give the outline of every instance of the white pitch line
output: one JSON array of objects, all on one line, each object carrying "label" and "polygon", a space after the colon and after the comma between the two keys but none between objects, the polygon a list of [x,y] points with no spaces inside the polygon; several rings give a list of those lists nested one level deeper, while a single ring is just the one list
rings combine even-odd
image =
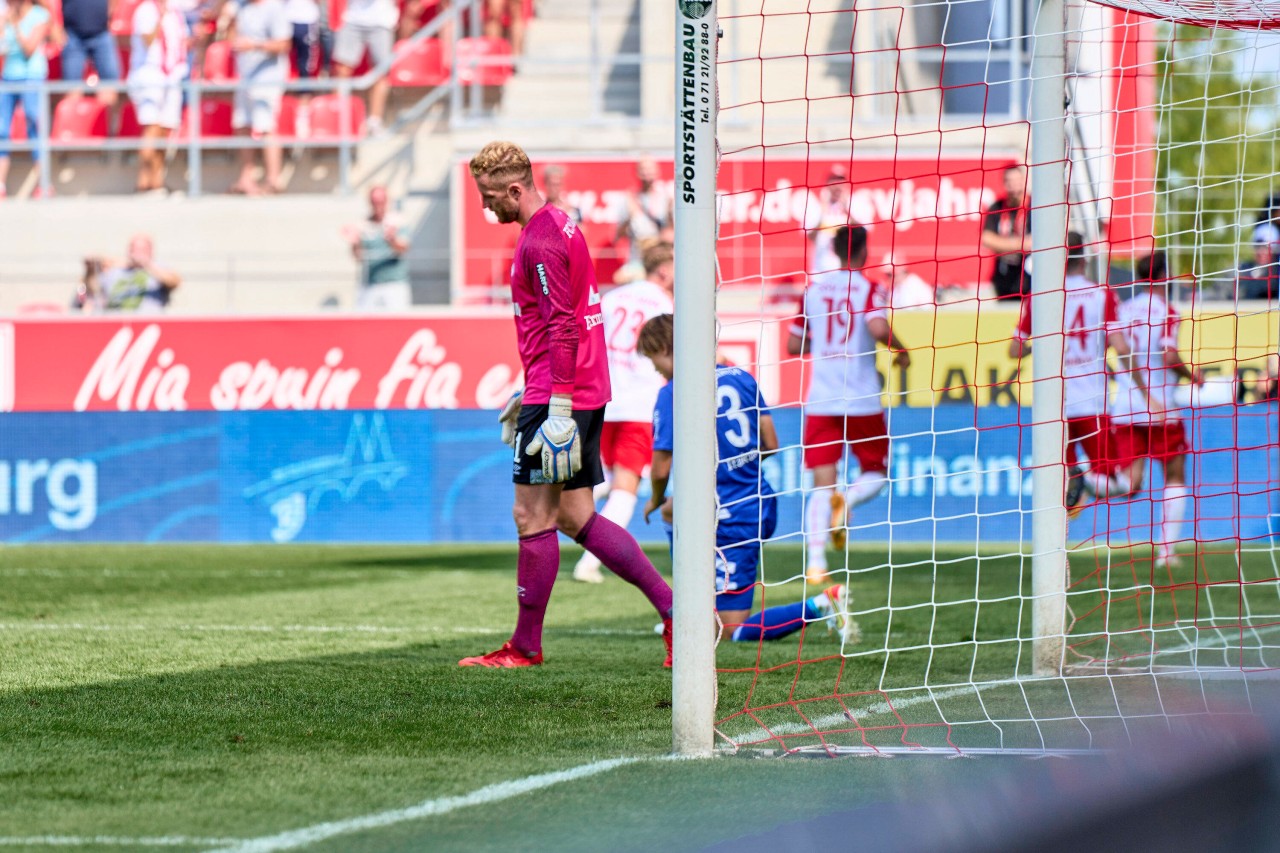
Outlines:
[{"label": "white pitch line", "polygon": [[583,779],[627,765],[654,759],[625,757],[600,761],[550,773],[536,775],[486,786],[464,795],[431,799],[406,808],[385,811],[338,821],[326,822],[269,836],[239,841],[218,848],[211,853],[269,853],[275,851],[296,849],[334,837],[444,814],[463,808],[490,804],[563,783]]},{"label": "white pitch line", "polygon": [[[511,631],[510,627],[443,626],[311,625],[299,624],[277,625],[185,624],[105,624],[83,623],[10,622],[0,624],[0,632],[42,631],[93,632],[128,632],[173,631],[237,633],[318,633],[393,634],[442,633],[464,634],[502,634]],[[653,631],[643,629],[563,628],[547,627],[545,633],[590,636],[649,636]]]},{"label": "white pitch line", "polygon": [[8,836],[0,836],[0,846],[110,846],[135,848],[140,847],[161,847],[225,845],[237,843],[241,839],[179,836],[142,837],[98,836],[67,836],[45,835],[28,837]]}]

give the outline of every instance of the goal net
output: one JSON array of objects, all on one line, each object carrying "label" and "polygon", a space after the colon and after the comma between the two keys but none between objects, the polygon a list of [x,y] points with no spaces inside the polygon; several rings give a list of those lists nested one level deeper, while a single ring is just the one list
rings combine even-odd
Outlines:
[{"label": "goal net", "polygon": [[[690,349],[697,289],[711,286],[692,264],[715,262],[718,359],[753,373],[779,439],[776,453],[765,447],[758,488],[778,517],[728,542],[724,496],[714,569],[689,540],[710,519],[681,507],[681,498],[711,482],[675,453],[677,611],[710,582],[752,588],[747,623],[725,626],[715,650],[714,744],[724,750],[852,752],[1092,749],[1189,715],[1253,712],[1274,698],[1272,669],[1280,666],[1280,564],[1277,560],[1277,373],[1280,218],[1277,141],[1280,112],[1280,9],[1275,4],[1146,0],[1023,3],[1013,0],[784,0],[678,3],[677,100],[684,99],[677,135],[677,383],[709,381],[708,349]],[[695,135],[707,85],[693,23],[703,12],[719,20],[714,139]],[[714,238],[685,160],[696,150],[717,162]],[[708,407],[677,396],[676,430],[708,429]],[[762,549],[755,575],[741,571],[742,553]],[[681,637],[678,633],[676,716],[681,723]]]}]

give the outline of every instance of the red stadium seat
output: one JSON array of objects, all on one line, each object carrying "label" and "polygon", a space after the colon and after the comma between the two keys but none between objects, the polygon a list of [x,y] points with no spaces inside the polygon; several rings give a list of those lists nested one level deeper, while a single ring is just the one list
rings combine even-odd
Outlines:
[{"label": "red stadium seat", "polygon": [[296,137],[297,133],[296,125],[298,108],[298,101],[296,97],[287,94],[282,97],[279,113],[277,119],[276,132],[279,136],[289,138]]},{"label": "red stadium seat", "polygon": [[104,105],[95,97],[69,96],[58,103],[53,116],[51,136],[54,141],[67,142],[105,139],[108,134],[108,113]]},{"label": "red stadium seat", "polygon": [[[343,139],[341,117],[341,97],[336,94],[326,94],[315,97],[311,102],[310,115],[311,139]],[[350,123],[350,137],[358,137],[363,134],[366,109],[362,100],[357,95],[349,95]]]},{"label": "red stadium seat", "polygon": [[134,106],[131,101],[126,100],[122,107],[120,115],[119,126],[115,135],[119,138],[138,138],[141,134],[141,129]]},{"label": "red stadium seat", "polygon": [[[489,86],[501,86],[513,73],[510,44],[503,38],[459,38],[456,47],[456,65],[459,84],[477,84]],[[504,59],[505,61],[493,64],[473,65],[469,64],[472,59]]]},{"label": "red stadium seat", "polygon": [[[205,138],[228,137],[234,135],[232,124],[233,108],[230,102],[223,100],[204,99],[200,104],[200,137]],[[182,122],[177,134],[178,139],[186,140],[190,138],[191,130],[190,118],[191,110],[189,106],[183,112]]]},{"label": "red stadium seat", "polygon": [[10,130],[10,140],[16,142],[22,142],[27,141],[28,135],[28,129],[24,109],[20,100],[15,106],[11,121]]},{"label": "red stadium seat", "polygon": [[431,87],[443,84],[448,81],[448,73],[444,66],[440,39],[430,38],[410,47],[405,40],[396,44],[396,57],[390,72],[390,80],[393,87]]},{"label": "red stadium seat", "polygon": [[225,40],[212,42],[206,50],[201,79],[214,83],[225,83],[235,81],[238,77],[235,66],[234,56],[229,42]]}]

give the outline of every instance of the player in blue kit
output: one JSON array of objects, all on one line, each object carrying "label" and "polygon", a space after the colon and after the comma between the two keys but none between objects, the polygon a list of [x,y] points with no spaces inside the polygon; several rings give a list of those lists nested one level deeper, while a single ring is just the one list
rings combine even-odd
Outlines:
[{"label": "player in blue kit", "polygon": [[[830,629],[841,628],[846,640],[857,641],[857,624],[849,620],[846,588],[837,584],[808,599],[751,613],[762,546],[773,534],[778,520],[774,490],[761,474],[761,459],[778,450],[778,443],[773,421],[752,375],[736,367],[718,367],[717,372],[718,499],[716,605],[723,629],[735,642],[778,639],[801,629],[808,622],[825,621]],[[646,521],[658,510],[669,523],[672,502],[666,495],[671,469],[673,446],[673,319],[669,313],[649,319],[640,331],[637,348],[670,383],[659,391],[653,419],[654,453],[650,468],[652,494],[644,512]]]}]

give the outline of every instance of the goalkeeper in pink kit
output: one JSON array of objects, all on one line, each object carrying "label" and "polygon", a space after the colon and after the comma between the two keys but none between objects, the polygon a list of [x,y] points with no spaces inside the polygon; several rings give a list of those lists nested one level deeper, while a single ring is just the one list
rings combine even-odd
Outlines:
[{"label": "goalkeeper in pink kit", "polygon": [[534,185],[532,168],[526,153],[512,142],[491,142],[470,160],[470,170],[484,205],[503,224],[518,222],[522,229],[516,248],[511,283],[517,335],[526,384],[502,412],[503,438],[513,449],[514,517],[519,537],[517,572],[518,619],[512,638],[497,651],[461,660],[459,665],[509,668],[542,664],[542,624],[559,567],[558,531],[572,537],[616,575],[640,588],[663,619],[666,667],[671,665],[671,620],[672,592],[629,533],[595,511],[593,488],[604,480],[600,454],[604,409],[611,396],[602,314],[593,265],[583,236],[572,219],[553,204],[547,204]]}]

